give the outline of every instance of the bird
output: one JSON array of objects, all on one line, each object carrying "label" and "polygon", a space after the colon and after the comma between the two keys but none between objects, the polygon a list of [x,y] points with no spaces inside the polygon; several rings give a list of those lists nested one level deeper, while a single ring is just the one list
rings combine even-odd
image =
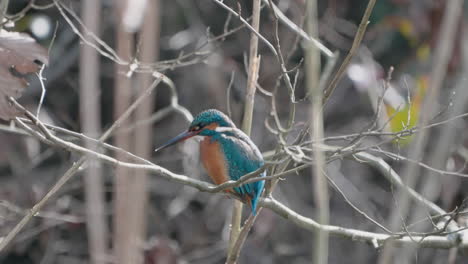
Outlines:
[{"label": "bird", "polygon": [[[264,166],[264,159],[259,149],[252,141],[242,130],[238,129],[231,119],[221,111],[214,109],[209,109],[197,114],[189,126],[188,129],[165,143],[155,150],[156,152],[180,142],[195,136],[199,136],[204,137],[200,143],[200,155],[203,166],[214,183],[218,185],[230,180],[237,180],[244,175],[256,171]],[[250,205],[253,215],[255,215],[257,210],[257,205],[264,188],[265,183],[263,180],[241,185],[232,189],[228,190],[228,193],[234,191],[244,202]],[[264,170],[259,176],[263,177],[267,174]]]}]

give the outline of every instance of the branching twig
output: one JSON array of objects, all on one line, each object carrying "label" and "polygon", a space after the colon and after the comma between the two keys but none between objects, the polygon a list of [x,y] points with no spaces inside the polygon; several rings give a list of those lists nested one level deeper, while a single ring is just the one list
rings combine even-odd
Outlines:
[{"label": "branching twig", "polygon": [[266,4],[270,5],[277,18],[284,24],[293,31],[295,32],[303,38],[310,42],[317,48],[325,55],[328,57],[332,57],[334,56],[333,52],[324,45],[317,39],[309,35],[305,32],[300,27],[295,24],[285,15],[281,11],[272,1],[268,0],[263,0]]},{"label": "branching twig", "polygon": [[226,10],[234,15],[245,25],[249,28],[249,30],[255,34],[271,51],[276,57],[277,53],[273,45],[264,37],[259,33],[258,28],[256,29],[252,26],[239,14],[225,4],[220,0],[214,0],[214,2]]},{"label": "branching twig", "polygon": [[[404,245],[414,243],[412,239],[418,241],[418,245],[424,247],[429,247],[446,248],[458,246],[462,247],[468,247],[468,243],[463,242],[459,246],[457,241],[449,238],[432,235],[415,235],[411,234],[412,240],[408,237],[406,233],[395,235],[381,234],[333,226],[320,225],[311,219],[301,216],[274,200],[268,199],[264,199],[260,204],[271,209],[280,215],[286,217],[299,226],[312,231],[321,230],[330,234],[350,238],[361,241],[372,243],[377,246],[382,245],[386,240],[391,239],[399,245]],[[69,148],[80,153],[90,155],[103,161],[118,166],[123,166],[129,168],[147,170],[153,172],[162,177],[186,185],[194,187],[202,191],[213,193],[238,186],[260,174],[264,168],[244,176],[237,181],[230,181],[218,186],[192,179],[184,175],[175,174],[156,165],[152,164],[137,164],[118,161],[114,158],[85,149],[68,142],[64,142],[51,133],[46,131],[46,127],[30,113],[18,105],[17,106],[24,111],[49,139],[45,139],[48,144]],[[418,195],[417,193],[403,185],[397,174],[382,159],[376,158],[366,153],[360,152],[355,154],[359,159],[369,163],[377,168],[397,185],[407,189],[411,196],[435,212],[442,215],[446,214],[443,210]],[[43,204],[40,201],[31,211],[28,215],[32,216],[39,212]],[[50,198],[51,195],[59,189],[53,188],[46,197]],[[60,180],[61,185],[65,184],[64,180]],[[259,177],[258,181],[266,178],[264,177]],[[5,238],[2,243],[8,239]]]},{"label": "branching twig", "polygon": [[[444,249],[456,247],[461,248],[468,248],[468,241],[460,241],[452,239],[447,236],[419,236],[415,235],[410,238],[409,236],[394,236],[386,234],[376,233],[330,225],[321,225],[315,221],[299,214],[272,198],[264,198],[258,203],[263,207],[268,208],[284,218],[290,221],[299,227],[316,233],[319,230],[326,232],[330,235],[367,243],[372,245],[376,248],[380,247],[388,241],[392,241],[397,246],[402,246],[415,245],[419,247],[436,248]],[[418,241],[418,243],[412,242],[414,241]]]},{"label": "branching twig", "polygon": [[[87,159],[86,157],[82,157],[70,167],[64,175],[57,181],[40,201],[33,206],[30,210],[20,221],[0,242],[0,253],[4,250],[18,234],[40,210],[44,207],[48,200],[50,200],[79,170],[86,163]],[[159,79],[158,79],[128,108],[100,138],[99,141],[105,141],[112,133],[117,127],[119,127],[123,120],[127,118],[131,113],[148,95],[155,88],[159,82]],[[15,104],[16,102],[13,98],[9,98],[11,103]],[[36,125],[41,124],[37,123]]]},{"label": "branching twig", "polygon": [[[439,41],[436,48],[433,59],[437,62],[432,69],[431,76],[431,80],[428,92],[421,107],[419,124],[422,128],[429,123],[431,115],[435,109],[434,104],[437,100],[439,96],[443,80],[447,71],[447,67],[453,51],[452,47],[457,31],[457,24],[462,13],[463,0],[455,0],[447,2],[439,35]],[[410,201],[407,193],[399,191],[397,195],[398,207],[393,209],[390,218],[390,227],[392,230],[400,227],[401,223],[401,219],[400,215],[405,219],[410,208]],[[415,139],[409,153],[409,159],[418,160],[422,159],[427,141],[428,137],[428,130],[422,130]],[[410,163],[405,169],[404,175],[406,185],[411,188],[416,184],[419,175],[420,167],[415,164]],[[389,243],[385,248],[378,263],[385,264],[391,262],[392,252],[392,243]]]}]

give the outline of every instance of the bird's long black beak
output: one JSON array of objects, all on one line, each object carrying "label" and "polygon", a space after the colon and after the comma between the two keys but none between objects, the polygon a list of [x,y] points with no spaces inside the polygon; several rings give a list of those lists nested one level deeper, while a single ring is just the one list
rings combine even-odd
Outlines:
[{"label": "bird's long black beak", "polygon": [[156,152],[165,148],[173,145],[177,143],[185,140],[192,137],[197,135],[200,132],[198,131],[186,131],[173,138],[155,150],[155,152]]}]

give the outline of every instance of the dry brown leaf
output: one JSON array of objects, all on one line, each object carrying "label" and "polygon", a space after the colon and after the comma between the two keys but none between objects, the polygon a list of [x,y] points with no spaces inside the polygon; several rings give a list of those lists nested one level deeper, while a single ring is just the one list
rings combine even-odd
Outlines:
[{"label": "dry brown leaf", "polygon": [[13,32],[9,32],[4,30],[0,30],[0,119],[9,120],[13,118],[17,115],[17,111],[12,107],[8,101],[8,97],[19,98],[28,84],[24,77],[29,74],[37,72],[41,69],[41,64],[47,64],[48,60],[48,55],[47,50],[35,42],[35,40],[28,35],[23,33]]}]

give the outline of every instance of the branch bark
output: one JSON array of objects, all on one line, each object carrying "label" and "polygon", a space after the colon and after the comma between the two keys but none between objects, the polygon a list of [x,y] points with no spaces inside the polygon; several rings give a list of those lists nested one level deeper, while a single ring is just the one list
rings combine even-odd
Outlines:
[{"label": "branch bark", "polygon": [[[456,34],[457,28],[457,24],[462,13],[464,0],[454,0],[446,2],[446,7],[439,36],[439,41],[436,48],[433,59],[435,62],[431,72],[431,79],[428,90],[428,93],[424,100],[420,113],[421,113],[419,124],[420,128],[428,125],[432,113],[436,110],[434,106],[439,98],[440,90],[447,71],[447,67],[453,50],[452,47]],[[402,224],[402,220],[406,219],[408,213],[410,209],[410,201],[407,192],[398,191],[396,195],[396,201],[397,207],[392,210],[390,217],[390,229],[393,230],[400,228]],[[409,153],[409,159],[418,160],[422,160],[427,141],[428,135],[428,130],[421,130],[414,140]],[[410,163],[405,169],[405,185],[411,188],[415,186],[419,177],[420,170],[420,166]],[[393,256],[392,243],[388,243],[379,259],[379,264],[385,264],[390,263]]]},{"label": "branch bark", "polygon": [[[106,208],[104,194],[104,187],[101,163],[97,160],[93,160],[87,169],[84,176],[86,202],[87,230],[89,241],[88,247],[91,257],[91,262],[96,264],[106,263],[107,259],[108,231],[106,215]],[[80,115],[83,133],[88,135],[94,138],[101,134],[100,83],[99,57],[96,50],[87,45],[81,45],[80,68]],[[100,9],[101,1],[87,0],[83,4],[83,22],[88,28],[98,36],[100,28],[99,27]],[[97,146],[87,141],[84,145],[91,150],[97,151]]]},{"label": "branch bark", "polygon": [[[133,223],[133,215],[131,215],[134,204],[132,203],[134,179],[131,176],[133,172],[127,168],[121,167],[117,167],[115,172],[114,191],[114,212],[113,217],[114,221],[113,234],[114,254],[118,263],[141,263],[142,257],[139,251],[141,245],[138,240]],[[116,64],[115,72],[114,101],[114,116],[118,117],[129,107],[132,95],[132,76],[126,76],[125,73],[128,70],[126,66]],[[115,6],[115,11],[118,23],[116,30],[116,50],[119,57],[129,61],[132,57],[134,48],[133,33],[127,32],[123,22],[124,12],[131,3],[127,0],[119,0]],[[119,133],[122,129],[116,130],[115,142],[116,146],[120,148],[132,151],[132,144],[133,133]],[[126,120],[121,126],[124,128],[130,125],[130,120]],[[121,160],[126,158],[117,153],[116,158]]]},{"label": "branch bark", "polygon": [[365,11],[360,23],[355,37],[352,44],[351,48],[337,71],[333,76],[334,76],[332,80],[324,92],[324,104],[327,101],[342,78],[345,72],[356,52],[357,52],[366,31],[370,16],[371,16],[376,0],[369,0],[368,4]]},{"label": "branch bark", "polygon": [[[49,132],[46,127],[29,112],[20,106],[16,101],[12,100],[15,105],[26,114],[44,135],[39,134],[34,130],[24,128],[31,134],[47,144],[75,151],[85,156],[66,173],[40,202],[34,206],[18,225],[12,230],[8,236],[1,241],[0,250],[4,248],[34,215],[37,215],[44,205],[84,163],[86,157],[91,155],[95,158],[118,167],[121,166],[126,168],[150,171],[166,179],[196,188],[201,191],[210,192],[220,192],[225,189],[237,186],[259,174],[261,170],[244,176],[236,182],[230,181],[218,186],[193,179],[187,176],[176,174],[154,164],[137,164],[119,161],[114,158],[84,148],[58,138]],[[397,246],[403,246],[416,245],[421,247],[446,248],[468,248],[468,241],[460,240],[455,234],[464,229],[457,229],[450,233],[443,233],[422,235],[402,233],[395,235],[377,233],[330,225],[322,225],[311,219],[297,213],[272,198],[261,198],[259,206],[266,207],[300,227],[315,232],[320,231],[332,235],[369,243],[378,248],[390,240]],[[357,160],[367,162],[379,169],[387,178],[393,182],[404,185],[398,175],[381,159],[364,152],[359,152],[354,154]],[[411,196],[441,215],[447,215],[444,211],[431,202],[416,195]],[[121,123],[122,119],[126,118],[134,107],[130,108],[116,123]],[[133,105],[148,97],[144,94]],[[415,191],[404,186],[410,195]],[[336,148],[324,148],[325,152],[331,149],[336,151]],[[106,131],[105,136],[109,136],[112,131]],[[24,124],[21,120],[17,119],[19,125]],[[111,130],[116,127],[112,125]],[[230,195],[234,198],[240,197]],[[105,140],[104,136],[100,140]],[[284,175],[275,175],[279,177]],[[257,178],[261,180],[265,178]]]},{"label": "branch bark", "polygon": [[[2,252],[31,220],[59,190],[77,173],[82,166],[85,166],[88,160],[86,156],[84,156],[74,163],[64,174],[51,188],[42,199],[31,208],[28,212],[8,234],[0,239],[0,252]],[[138,105],[148,97],[147,93],[153,90],[159,82],[158,80],[141,95],[139,97],[104,133],[99,139],[98,142],[103,142],[108,139],[117,128],[121,125],[124,120],[128,118]],[[22,127],[45,143],[50,142],[50,140],[46,139],[41,135],[29,130],[25,127]],[[34,114],[28,113],[36,125],[42,125],[39,120],[35,119]],[[10,98],[10,102],[16,104],[17,107],[20,106],[13,98]],[[16,118],[16,121],[20,126],[22,122],[20,118]],[[22,107],[22,111],[26,114],[26,110]],[[96,153],[92,151],[87,152],[90,154]],[[86,150],[86,148],[81,148]]]},{"label": "branch bark", "polygon": [[[133,177],[126,179],[132,184],[126,187],[131,196],[127,198],[130,205],[128,215],[130,216],[129,223],[132,230],[130,235],[133,236],[129,240],[136,241],[134,257],[131,261],[125,263],[144,263],[144,256],[141,247],[145,243],[146,237],[146,225],[148,197],[148,175],[147,171],[141,170],[136,170]],[[159,14],[160,10],[159,4],[159,0],[149,0],[145,9],[143,21],[140,34],[141,51],[140,61],[144,63],[152,63],[157,61],[159,52],[159,44],[160,18]],[[147,123],[134,130],[134,143],[136,155],[145,159],[150,159],[153,151],[153,146],[152,142],[153,134],[153,123]],[[135,118],[137,121],[150,119],[154,106],[154,95],[143,102],[135,111]],[[150,86],[152,81],[152,75],[145,73],[141,73],[137,75],[137,87],[139,87],[139,93],[143,92],[146,87]]]},{"label": "branch bark", "polygon": [[[311,97],[310,116],[311,120],[310,125],[311,136],[312,142],[322,142],[324,133],[323,122],[323,114],[322,110],[323,92],[320,88],[319,84],[320,80],[320,54],[317,48],[309,44],[306,48],[305,62],[306,70],[306,79],[307,89]],[[325,162],[325,157],[321,148],[312,145],[314,162],[313,168],[311,172],[313,185],[313,190],[316,206],[318,213],[318,222],[322,225],[327,225],[329,222],[330,214],[329,203],[328,184],[324,173],[326,169]],[[328,233],[321,229],[317,229],[312,251],[313,253],[313,263],[322,264],[328,263],[328,244],[329,242]],[[318,38],[318,25],[317,0],[307,0],[307,15],[306,25],[308,35],[314,38]]]},{"label": "branch bark", "polygon": [[8,8],[9,2],[9,0],[1,0],[0,3],[0,24],[4,25],[3,24],[3,18],[6,16]]},{"label": "branch bark", "polygon": [[[253,0],[252,29],[250,43],[249,60],[248,77],[246,89],[247,90],[245,99],[244,114],[242,125],[242,129],[249,137],[251,133],[256,87],[260,63],[260,57],[257,55],[258,51],[258,37],[256,32],[259,32],[260,22],[260,8],[261,0]],[[236,200],[233,207],[231,227],[229,246],[228,252],[227,263],[236,263],[238,255],[235,245],[237,240],[244,239],[240,238],[241,230],[242,208],[243,207],[241,202]],[[242,245],[237,247],[240,252]]]}]

